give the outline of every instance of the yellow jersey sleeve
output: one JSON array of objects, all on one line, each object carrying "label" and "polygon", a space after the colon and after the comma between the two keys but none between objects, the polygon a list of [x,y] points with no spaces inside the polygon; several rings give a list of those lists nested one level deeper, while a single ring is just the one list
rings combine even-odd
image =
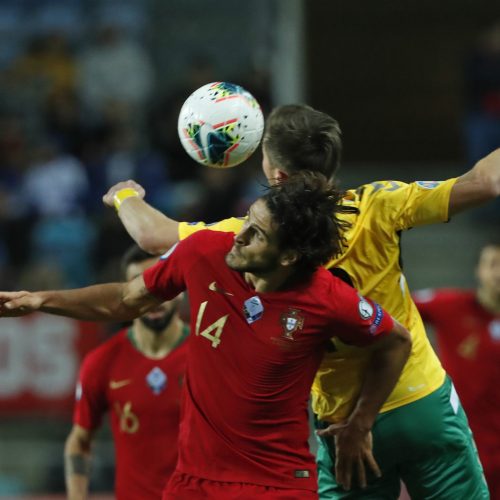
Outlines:
[{"label": "yellow jersey sleeve", "polygon": [[183,240],[192,234],[198,231],[207,229],[217,231],[238,233],[245,222],[246,218],[238,218],[234,217],[213,223],[197,222],[190,223],[184,222],[179,222],[178,228],[179,240]]},{"label": "yellow jersey sleeve", "polygon": [[[418,181],[410,183],[406,183],[399,181],[380,181],[365,185],[358,189],[358,193],[367,198],[368,206],[377,213],[378,219],[397,231],[408,229],[416,226],[439,222],[446,222],[449,218],[448,213],[450,193],[457,179],[453,178],[445,181]],[[364,207],[360,207],[362,211]]]}]

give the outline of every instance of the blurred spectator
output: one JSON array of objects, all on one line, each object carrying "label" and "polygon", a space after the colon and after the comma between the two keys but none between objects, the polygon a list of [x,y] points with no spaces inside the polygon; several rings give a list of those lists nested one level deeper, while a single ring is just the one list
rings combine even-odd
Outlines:
[{"label": "blurred spectator", "polygon": [[5,114],[0,116],[0,252],[3,256],[5,267],[2,279],[6,285],[12,286],[15,272],[26,260],[29,254],[29,233],[31,226],[31,219],[23,193],[24,172],[26,160],[26,138],[21,119],[17,115]]},{"label": "blurred spectator", "polygon": [[61,153],[53,142],[46,140],[35,148],[33,162],[27,169],[24,181],[23,193],[26,201],[36,219],[31,236],[31,264],[49,264],[59,267],[65,278],[65,285],[69,287],[86,285],[93,280],[91,260],[94,238],[94,228],[86,216],[85,209],[89,188],[88,178],[83,165],[74,157],[65,153]]},{"label": "blurred spectator", "polygon": [[453,380],[469,421],[477,445],[492,499],[500,499],[500,407],[498,403],[498,381],[500,377],[500,239],[484,246],[481,252],[476,273],[479,285],[477,290],[440,289],[434,290],[425,290],[415,293],[414,299],[424,321],[432,325],[435,330],[438,352],[445,368]]},{"label": "blurred spectator", "polygon": [[172,181],[191,181],[199,177],[201,173],[199,166],[187,155],[178,138],[177,127],[179,112],[184,102],[190,94],[203,85],[220,79],[220,75],[216,78],[217,73],[213,62],[207,57],[201,55],[193,58],[185,75],[180,84],[173,90],[167,94],[160,97],[151,110],[149,127],[152,144],[169,159],[169,173]]},{"label": "blurred spectator", "polygon": [[465,73],[466,120],[465,125],[467,153],[470,164],[474,163],[496,148],[500,147],[500,21],[498,21],[480,35],[477,45],[466,62]]},{"label": "blurred spectator", "polygon": [[126,122],[132,119],[150,99],[154,84],[154,72],[149,56],[143,47],[133,39],[128,37],[118,26],[108,24],[100,27],[93,45],[88,48],[79,59],[79,79],[78,84],[83,103],[94,120],[98,121],[102,118],[114,122]]},{"label": "blurred spectator", "polygon": [[9,73],[12,81],[22,92],[32,93],[36,96],[39,96],[42,103],[50,96],[73,91],[75,87],[76,65],[67,39],[63,33],[55,32],[44,35],[38,35],[31,38],[24,53],[12,63]]},{"label": "blurred spectator", "polygon": [[37,216],[47,217],[54,216],[65,216],[83,213],[89,186],[87,175],[84,167],[78,159],[66,153],[61,152],[53,141],[46,139],[42,139],[33,150],[33,157],[31,165],[27,168],[24,181],[24,194],[26,202]]}]

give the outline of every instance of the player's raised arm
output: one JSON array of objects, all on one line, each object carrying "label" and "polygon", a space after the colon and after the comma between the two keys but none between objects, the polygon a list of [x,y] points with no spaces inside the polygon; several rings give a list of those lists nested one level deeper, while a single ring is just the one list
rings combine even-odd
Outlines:
[{"label": "player's raised arm", "polygon": [[449,214],[453,215],[471,207],[479,205],[500,196],[500,149],[497,149],[476,163],[474,167],[462,176],[458,178],[451,191],[449,205]]},{"label": "player's raised arm", "polygon": [[144,201],[145,191],[139,184],[131,180],[118,183],[111,187],[103,197],[103,201],[105,205],[116,208],[119,217],[128,233],[142,249],[154,255],[161,255],[178,241],[178,222],[168,217]]},{"label": "player's raised arm", "polygon": [[53,291],[30,292],[26,291],[12,292],[0,292],[0,317],[7,317],[22,316],[37,311],[89,321],[126,321],[136,318],[152,308],[159,305],[162,301],[148,292],[141,275],[127,283],[115,283],[96,285],[80,289]]},{"label": "player's raised arm", "polygon": [[92,437],[91,432],[78,425],[74,425],[65,442],[64,457],[65,478],[68,500],[84,500],[88,498],[88,492],[90,469],[90,464]]}]

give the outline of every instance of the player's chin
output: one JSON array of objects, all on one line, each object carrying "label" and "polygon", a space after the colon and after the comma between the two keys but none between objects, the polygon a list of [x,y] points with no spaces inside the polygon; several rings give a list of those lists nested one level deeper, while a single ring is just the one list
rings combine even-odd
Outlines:
[{"label": "player's chin", "polygon": [[240,271],[244,265],[243,259],[234,253],[234,249],[233,249],[226,255],[225,260],[227,265],[232,269],[238,271]]}]

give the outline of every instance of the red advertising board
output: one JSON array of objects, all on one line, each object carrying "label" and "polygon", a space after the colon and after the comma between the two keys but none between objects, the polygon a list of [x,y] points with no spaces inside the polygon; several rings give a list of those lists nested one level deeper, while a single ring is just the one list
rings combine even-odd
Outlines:
[{"label": "red advertising board", "polygon": [[0,322],[0,414],[39,413],[70,413],[72,409],[75,383],[81,361],[86,353],[101,343],[105,337],[103,324],[83,322],[61,317],[42,314],[33,314],[22,318],[2,318]]}]

